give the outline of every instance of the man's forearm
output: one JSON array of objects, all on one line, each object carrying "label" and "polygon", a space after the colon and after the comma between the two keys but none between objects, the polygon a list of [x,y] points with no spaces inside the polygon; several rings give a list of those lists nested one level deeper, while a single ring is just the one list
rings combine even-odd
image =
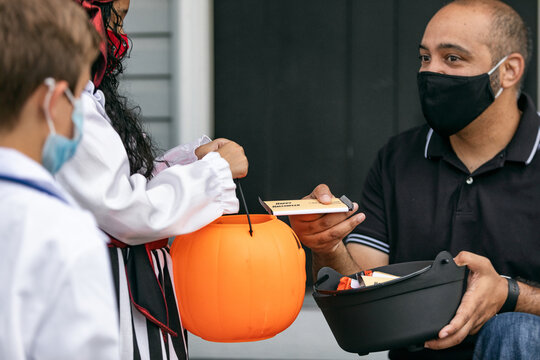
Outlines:
[{"label": "man's forearm", "polygon": [[533,314],[540,315],[540,288],[534,287],[518,281],[520,292],[516,306],[515,311]]},{"label": "man's forearm", "polygon": [[312,268],[314,281],[317,281],[317,274],[320,269],[325,266],[330,267],[342,274],[347,275],[355,273],[361,270],[357,263],[353,259],[344,244],[341,241],[333,252],[323,254],[312,252]]}]

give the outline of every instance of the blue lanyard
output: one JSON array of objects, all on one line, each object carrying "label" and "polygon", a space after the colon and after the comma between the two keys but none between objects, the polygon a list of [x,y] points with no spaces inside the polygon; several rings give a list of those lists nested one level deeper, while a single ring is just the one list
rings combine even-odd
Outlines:
[{"label": "blue lanyard", "polygon": [[66,200],[55,193],[51,191],[32,181],[13,177],[7,175],[1,174],[0,175],[0,180],[3,180],[19,184],[33,189],[44,193],[57,199],[67,204],[68,204]]}]

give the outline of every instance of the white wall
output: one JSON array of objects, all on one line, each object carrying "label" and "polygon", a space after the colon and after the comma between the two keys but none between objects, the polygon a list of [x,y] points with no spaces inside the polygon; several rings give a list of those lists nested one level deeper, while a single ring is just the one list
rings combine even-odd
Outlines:
[{"label": "white wall", "polygon": [[121,82],[121,89],[134,104],[140,105],[146,130],[151,134],[160,148],[167,149],[172,145],[171,126],[172,119],[171,102],[172,97],[171,88],[172,69],[171,64],[171,25],[169,17],[171,6],[171,0],[132,0],[129,12],[125,20],[125,30],[133,42],[131,56],[126,62],[127,67],[124,78]]},{"label": "white wall", "polygon": [[160,148],[165,150],[180,143],[189,142],[203,134],[213,136],[213,55],[212,28],[213,18],[212,0],[132,0],[129,12],[125,21],[125,29],[134,44],[122,84],[122,89],[134,103],[140,105],[145,126]]},{"label": "white wall", "polygon": [[181,143],[189,142],[203,134],[213,137],[214,122],[213,71],[213,0],[179,0],[173,2],[172,10],[173,40],[173,91],[178,97],[178,101],[173,101],[173,111],[176,140]]}]

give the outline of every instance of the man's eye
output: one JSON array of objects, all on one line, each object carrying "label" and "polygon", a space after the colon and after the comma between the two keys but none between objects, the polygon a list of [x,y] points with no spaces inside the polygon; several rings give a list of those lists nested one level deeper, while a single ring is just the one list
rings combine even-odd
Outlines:
[{"label": "man's eye", "polygon": [[429,55],[421,54],[423,55],[419,55],[419,59],[422,63],[427,62],[429,62],[430,58]]},{"label": "man's eye", "polygon": [[453,55],[449,55],[447,58],[448,61],[452,62],[456,62],[457,61],[461,59],[457,56]]}]

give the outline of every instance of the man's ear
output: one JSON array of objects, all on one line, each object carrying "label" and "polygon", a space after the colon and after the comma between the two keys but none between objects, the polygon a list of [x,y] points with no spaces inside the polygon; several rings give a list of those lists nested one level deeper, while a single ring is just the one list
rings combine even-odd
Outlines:
[{"label": "man's ear", "polygon": [[506,61],[501,65],[500,74],[500,83],[502,88],[507,89],[514,87],[517,87],[520,81],[524,74],[525,68],[525,61],[522,55],[518,53],[513,53],[508,56]]},{"label": "man's ear", "polygon": [[63,110],[64,103],[66,102],[62,101],[64,97],[64,93],[68,87],[68,83],[65,81],[55,81],[51,79],[47,79],[44,84],[45,89],[42,102],[44,110],[48,112],[51,116],[53,123],[57,119]]}]

